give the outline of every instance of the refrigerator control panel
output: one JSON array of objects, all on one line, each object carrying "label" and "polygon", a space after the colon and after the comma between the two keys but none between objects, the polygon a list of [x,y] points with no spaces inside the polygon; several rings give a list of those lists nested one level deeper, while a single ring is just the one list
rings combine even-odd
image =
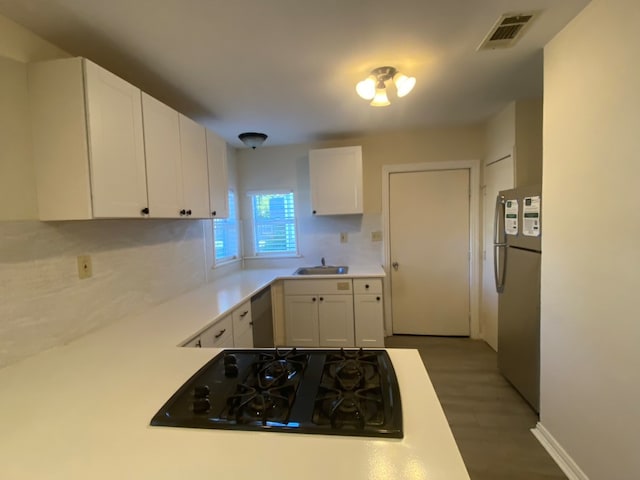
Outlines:
[{"label": "refrigerator control panel", "polygon": [[523,214],[523,235],[527,236],[538,237],[540,234],[540,196],[524,197]]},{"label": "refrigerator control panel", "polygon": [[505,201],[504,218],[504,223],[505,233],[508,235],[518,235],[518,213],[519,215],[518,201],[514,199],[509,199]]}]

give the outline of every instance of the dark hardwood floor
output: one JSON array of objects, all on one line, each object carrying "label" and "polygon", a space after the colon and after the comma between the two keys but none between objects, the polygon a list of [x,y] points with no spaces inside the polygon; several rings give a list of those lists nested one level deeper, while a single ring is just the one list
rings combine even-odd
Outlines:
[{"label": "dark hardwood floor", "polygon": [[386,346],[390,348],[417,348],[424,362],[472,480],[563,480],[567,478],[535,438],[530,431],[539,419],[535,413],[497,370],[497,355],[484,341],[459,338],[416,336],[394,336],[386,339]]}]

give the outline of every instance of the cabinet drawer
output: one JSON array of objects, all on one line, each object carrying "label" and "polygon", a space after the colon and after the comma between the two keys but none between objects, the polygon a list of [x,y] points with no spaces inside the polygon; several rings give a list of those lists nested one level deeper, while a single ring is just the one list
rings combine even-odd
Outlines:
[{"label": "cabinet drawer", "polygon": [[246,302],[232,312],[232,317],[234,338],[240,338],[246,330],[250,329],[252,325],[251,306],[250,302]]},{"label": "cabinet drawer", "polygon": [[191,348],[200,348],[201,346],[201,341],[200,336],[196,336],[182,345],[182,347]]},{"label": "cabinet drawer", "polygon": [[329,294],[343,294],[348,295],[352,294],[352,281],[349,277],[344,279],[318,279],[284,280],[284,291],[285,295],[306,295]]},{"label": "cabinet drawer", "polygon": [[354,294],[382,294],[382,279],[354,279],[353,284]]},{"label": "cabinet drawer", "polygon": [[229,347],[233,347],[232,315],[228,315],[205,331],[200,335],[202,347],[218,348]]}]

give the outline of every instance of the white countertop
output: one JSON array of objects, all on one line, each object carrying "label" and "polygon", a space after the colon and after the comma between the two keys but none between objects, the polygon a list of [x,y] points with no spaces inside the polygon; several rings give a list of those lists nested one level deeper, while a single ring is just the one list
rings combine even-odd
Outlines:
[{"label": "white countertop", "polygon": [[417,352],[413,350],[389,350],[399,383],[402,401],[405,436],[402,440],[264,432],[189,429],[149,426],[150,419],[173,393],[200,367],[220,351],[216,349],[177,348],[178,344],[258,291],[274,279],[290,276],[291,272],[279,270],[254,270],[236,273],[155,307],[142,314],[126,318],[67,345],[50,350],[0,370],[0,470],[6,479],[133,479],[218,478],[228,479],[271,478],[307,478],[469,480],[467,472],[432,386]]}]

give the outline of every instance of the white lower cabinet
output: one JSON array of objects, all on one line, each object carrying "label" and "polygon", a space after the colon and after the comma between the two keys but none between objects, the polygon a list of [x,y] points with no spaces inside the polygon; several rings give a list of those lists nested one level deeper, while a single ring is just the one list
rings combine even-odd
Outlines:
[{"label": "white lower cabinet", "polygon": [[250,302],[246,302],[197,336],[192,338],[181,346],[183,347],[210,348],[253,348],[253,326],[251,314],[251,306]]},{"label": "white lower cabinet", "polygon": [[382,283],[381,279],[356,279],[354,282],[354,306],[355,328],[355,346],[364,348],[371,347],[379,348],[384,347],[383,308]]},{"label": "white lower cabinet", "polygon": [[233,343],[235,348],[253,348],[253,325],[251,313],[251,306],[250,302],[246,302],[238,308],[232,313],[233,333]]},{"label": "white lower cabinet", "polygon": [[232,315],[228,315],[208,329],[201,333],[200,337],[201,341],[201,346],[205,348],[229,348],[234,347],[234,341],[232,325]]},{"label": "white lower cabinet", "polygon": [[285,328],[286,342],[288,346],[311,347],[349,347],[354,345],[354,321],[352,283],[350,279],[342,280],[326,280],[293,280],[284,282],[285,300]]}]

